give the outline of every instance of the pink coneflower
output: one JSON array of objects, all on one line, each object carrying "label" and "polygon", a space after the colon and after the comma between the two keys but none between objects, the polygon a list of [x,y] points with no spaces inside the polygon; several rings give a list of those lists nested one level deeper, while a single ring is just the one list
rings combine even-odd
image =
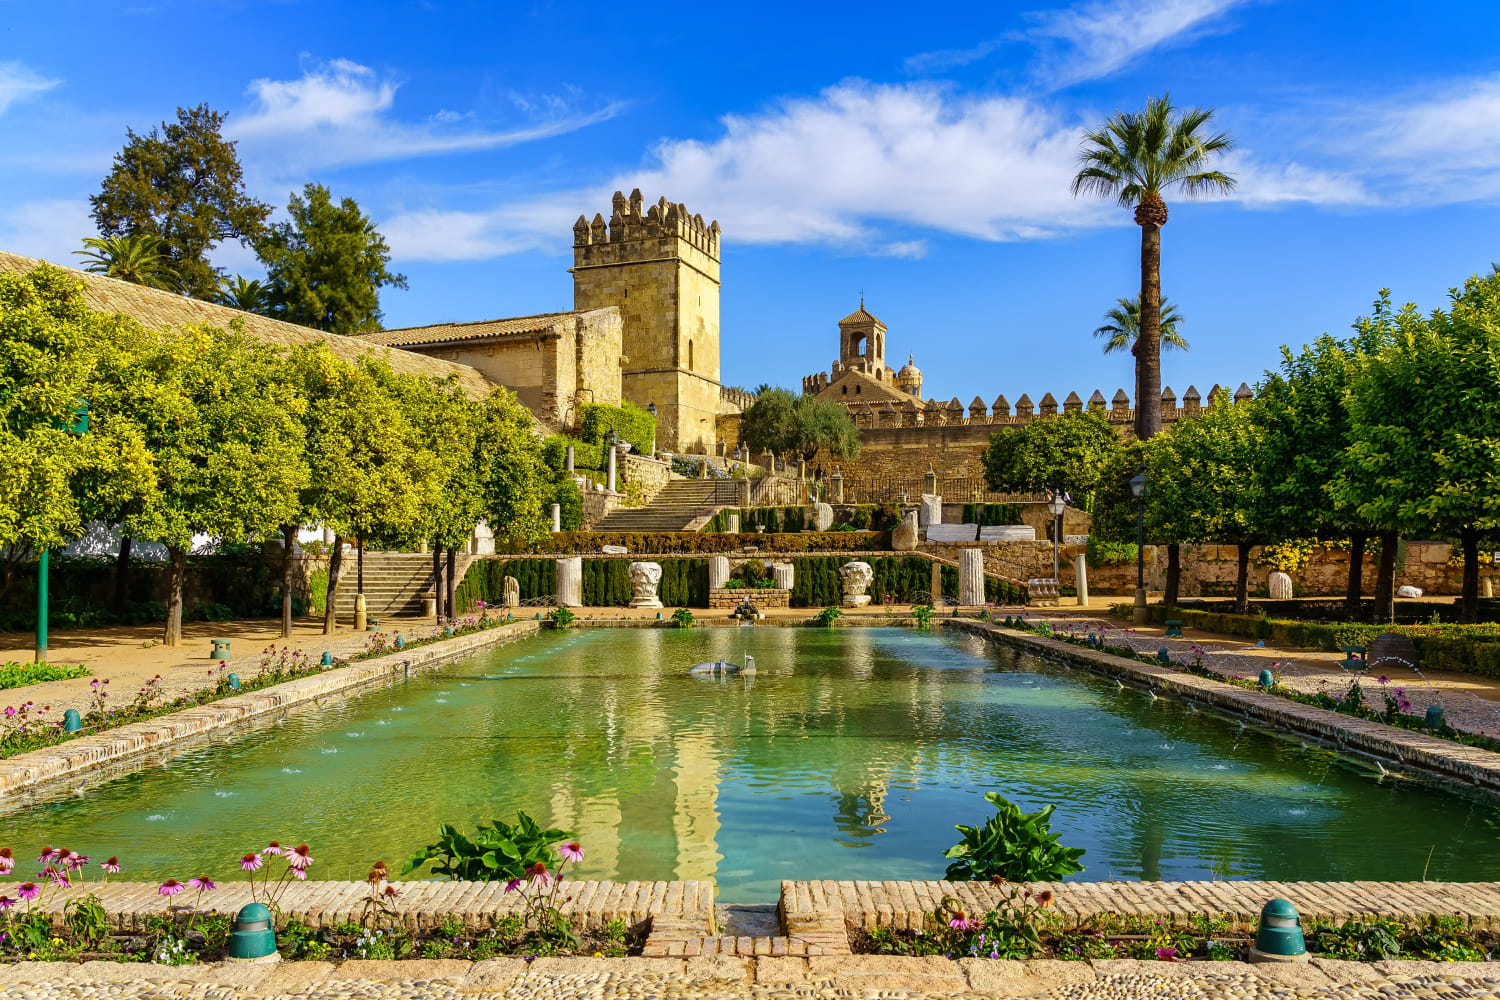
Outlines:
[{"label": "pink coneflower", "polygon": [[283,852],[292,868],[298,870],[305,870],[314,860],[310,854],[310,847],[304,843],[294,848]]},{"label": "pink coneflower", "polygon": [[18,898],[25,900],[29,900],[37,898],[40,894],[40,888],[35,882],[25,882],[18,886],[16,890]]},{"label": "pink coneflower", "polygon": [[519,890],[523,884],[523,880],[519,878],[513,878],[507,881],[505,891],[507,893]]},{"label": "pink coneflower", "polygon": [[173,878],[169,878],[159,885],[158,893],[163,896],[171,897],[181,892],[186,888],[184,884]]},{"label": "pink coneflower", "polygon": [[106,872],[112,874],[117,874],[121,871],[121,867],[116,857],[112,856],[105,861],[100,863],[100,867]]},{"label": "pink coneflower", "polygon": [[554,875],[548,871],[545,863],[539,861],[535,863],[527,869],[527,874],[529,881],[545,886],[551,885],[556,879]]},{"label": "pink coneflower", "polygon": [[215,890],[217,888],[215,883],[207,876],[199,876],[189,880],[187,884],[189,887],[202,892]]},{"label": "pink coneflower", "polygon": [[0,849],[0,875],[8,874],[14,868],[14,856],[11,848],[4,847]]},{"label": "pink coneflower", "polygon": [[272,840],[269,844],[261,853],[267,855],[282,855],[285,850],[280,846],[278,841]]},{"label": "pink coneflower", "polygon": [[43,869],[40,875],[57,885],[66,888],[72,886],[63,869],[50,865]]},{"label": "pink coneflower", "polygon": [[962,913],[960,913],[948,921],[948,925],[952,928],[959,930],[977,930],[981,926],[980,922],[967,919]]},{"label": "pink coneflower", "polygon": [[573,862],[581,862],[584,856],[581,846],[576,842],[567,842],[557,846],[556,851],[563,860]]},{"label": "pink coneflower", "polygon": [[91,859],[90,857],[69,851],[65,860],[66,866],[69,870],[76,870],[85,866]]},{"label": "pink coneflower", "polygon": [[240,859],[240,863],[242,870],[249,871],[257,871],[262,865],[262,859],[260,854],[252,852],[245,855]]},{"label": "pink coneflower", "polygon": [[0,911],[9,909],[16,904],[16,900],[11,899],[10,896],[0,895]]},{"label": "pink coneflower", "polygon": [[304,869],[294,868],[290,869],[293,876],[300,880],[306,880],[308,876]]},{"label": "pink coneflower", "polygon": [[47,864],[55,858],[61,856],[63,852],[59,849],[48,846],[43,848],[41,855],[37,859],[40,864]]}]

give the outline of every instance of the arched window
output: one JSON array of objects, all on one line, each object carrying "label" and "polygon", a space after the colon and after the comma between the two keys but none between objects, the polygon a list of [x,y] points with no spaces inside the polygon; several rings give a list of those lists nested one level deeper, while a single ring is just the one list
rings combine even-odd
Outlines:
[{"label": "arched window", "polygon": [[692,340],[689,340],[688,347],[688,364],[687,366],[690,371],[695,369],[694,356],[694,344]]},{"label": "arched window", "polygon": [[848,386],[846,385],[841,387],[841,393],[847,395],[848,393]]},{"label": "arched window", "polygon": [[861,386],[856,385],[855,390],[855,394],[857,395],[861,394]]}]

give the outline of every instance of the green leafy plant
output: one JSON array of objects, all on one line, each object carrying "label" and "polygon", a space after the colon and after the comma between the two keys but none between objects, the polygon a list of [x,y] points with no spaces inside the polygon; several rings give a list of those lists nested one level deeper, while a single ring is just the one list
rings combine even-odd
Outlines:
[{"label": "green leafy plant", "polygon": [[0,665],[0,689],[15,688],[50,681],[89,676],[92,672],[87,668],[80,665],[25,662],[7,662]]},{"label": "green leafy plant", "polygon": [[692,611],[685,607],[680,607],[673,612],[671,618],[678,628],[690,628],[694,625],[695,617]]},{"label": "green leafy plant", "polygon": [[917,624],[917,628],[922,629],[927,629],[931,627],[931,621],[934,611],[933,607],[929,605],[924,604],[912,606],[911,613]]},{"label": "green leafy plant", "polygon": [[557,606],[549,613],[548,618],[556,629],[565,629],[575,620],[576,616],[569,608],[561,606]]},{"label": "green leafy plant", "polygon": [[480,826],[471,839],[449,824],[440,825],[438,840],[412,855],[401,874],[408,874],[431,862],[433,873],[450,879],[468,881],[490,881],[520,879],[539,862],[544,866],[553,858],[553,846],[572,837],[569,831],[553,828],[543,829],[526,813],[518,811],[514,825],[495,819],[487,826]]},{"label": "green leafy plant", "polygon": [[1055,881],[1084,869],[1078,861],[1085,849],[1065,848],[1058,843],[1059,836],[1050,830],[1050,819],[1055,807],[1050,805],[1030,815],[995,791],[984,795],[998,812],[981,827],[956,826],[964,839],[946,851],[944,856],[955,860],[947,867],[945,877],[951,880],[984,880],[999,877],[1012,882]]},{"label": "green leafy plant", "polygon": [[841,608],[830,606],[824,608],[814,616],[812,620],[814,624],[823,627],[832,627],[837,620],[843,615]]}]

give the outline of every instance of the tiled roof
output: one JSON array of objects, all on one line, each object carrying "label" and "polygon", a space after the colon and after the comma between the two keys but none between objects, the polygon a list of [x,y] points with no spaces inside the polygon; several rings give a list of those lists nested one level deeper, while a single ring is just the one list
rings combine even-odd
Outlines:
[{"label": "tiled roof", "polygon": [[561,323],[586,314],[586,311],[569,311],[480,321],[443,323],[425,326],[391,329],[360,335],[361,339],[377,344],[395,347],[485,339],[502,336],[529,335],[546,331]]},{"label": "tiled roof", "polygon": [[[836,374],[825,388],[817,393],[818,398],[852,406],[858,403],[869,402],[878,403],[887,401],[900,402],[913,398],[890,383],[878,381],[863,372],[851,369]],[[862,389],[857,396],[853,391],[855,385]],[[850,391],[846,395],[840,387],[849,387]]]},{"label": "tiled roof", "polygon": [[874,323],[884,326],[884,324],[861,306],[859,309],[840,320],[838,325]]},{"label": "tiled roof", "polygon": [[[84,280],[83,299],[92,310],[126,315],[154,330],[200,324],[226,328],[233,319],[242,321],[244,331],[255,338],[278,346],[293,347],[315,341],[326,342],[334,354],[351,361],[368,354],[383,357],[394,370],[440,378],[455,375],[467,393],[477,398],[487,395],[494,385],[474,368],[399,350],[393,350],[366,339],[332,334],[96,274],[71,268],[63,269]],[[42,261],[0,250],[0,274],[21,275],[35,269]]]}]

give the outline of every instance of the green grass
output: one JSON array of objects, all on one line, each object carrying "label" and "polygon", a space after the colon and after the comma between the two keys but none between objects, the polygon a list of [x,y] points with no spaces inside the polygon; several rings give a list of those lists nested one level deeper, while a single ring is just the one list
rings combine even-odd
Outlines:
[{"label": "green grass", "polygon": [[71,679],[90,675],[92,671],[81,665],[25,662],[8,662],[0,665],[0,690],[16,688],[50,681]]}]

